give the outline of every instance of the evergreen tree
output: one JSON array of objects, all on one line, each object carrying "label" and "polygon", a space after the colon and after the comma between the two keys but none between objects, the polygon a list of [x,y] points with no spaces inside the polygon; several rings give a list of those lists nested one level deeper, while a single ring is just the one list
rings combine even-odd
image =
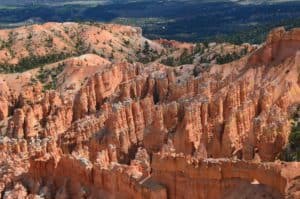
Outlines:
[{"label": "evergreen tree", "polygon": [[149,54],[150,50],[150,46],[148,41],[145,41],[144,46],[143,53],[145,54]]}]

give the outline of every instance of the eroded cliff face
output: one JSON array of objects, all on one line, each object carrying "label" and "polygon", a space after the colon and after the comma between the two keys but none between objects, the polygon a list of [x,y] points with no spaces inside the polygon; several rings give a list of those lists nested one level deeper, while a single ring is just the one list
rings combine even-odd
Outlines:
[{"label": "eroded cliff face", "polygon": [[256,163],[238,160],[232,161],[225,159],[209,159],[201,160],[189,157],[185,157],[181,155],[169,154],[159,154],[154,156],[152,166],[151,178],[164,184],[168,187],[168,193],[170,198],[224,198],[228,199],[235,198],[285,198],[287,189],[292,185],[292,179],[299,175],[299,166],[292,163]]},{"label": "eroded cliff face", "polygon": [[[189,65],[170,68],[155,61],[149,64],[120,62],[114,63],[94,55],[86,55],[64,61],[65,66],[58,76],[58,84],[56,90],[43,92],[43,87],[40,83],[9,89],[10,84],[18,79],[12,79],[11,74],[3,75],[0,85],[0,127],[2,135],[0,146],[1,163],[6,169],[1,172],[0,188],[3,198],[33,198],[38,196],[46,198],[221,198],[295,198],[299,197],[299,179],[300,171],[298,163],[285,163],[277,160],[288,141],[290,126],[289,118],[300,99],[299,75],[300,57],[299,28],[288,32],[282,29],[277,29],[271,32],[265,44],[251,54],[237,61],[222,65],[214,65],[208,68],[201,68],[197,65]],[[20,73],[20,78],[24,81],[35,75],[35,71]]]}]

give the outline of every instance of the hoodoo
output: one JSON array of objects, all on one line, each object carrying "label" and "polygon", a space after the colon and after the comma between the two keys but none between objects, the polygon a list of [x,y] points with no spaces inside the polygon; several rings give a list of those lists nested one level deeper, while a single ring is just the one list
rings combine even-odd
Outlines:
[{"label": "hoodoo", "polygon": [[[0,85],[0,191],[3,198],[146,198],[197,198],[201,199],[272,198],[300,198],[300,163],[285,161],[284,155],[287,151],[292,124],[291,119],[296,112],[300,102],[300,29],[285,30],[281,27],[271,31],[265,43],[260,46],[245,44],[238,46],[227,44],[217,44],[203,48],[203,54],[199,55],[194,44],[163,40],[153,41],[143,38],[141,29],[119,25],[63,23],[49,23],[8,30],[0,30],[0,41],[10,41],[8,45],[0,51],[1,64]],[[214,59],[225,53],[245,53],[237,59],[221,65]],[[168,57],[173,57],[177,66],[170,67],[164,60]],[[201,63],[201,57],[209,61],[208,65]],[[187,63],[187,57],[193,60]],[[222,52],[217,49],[222,46]]]}]

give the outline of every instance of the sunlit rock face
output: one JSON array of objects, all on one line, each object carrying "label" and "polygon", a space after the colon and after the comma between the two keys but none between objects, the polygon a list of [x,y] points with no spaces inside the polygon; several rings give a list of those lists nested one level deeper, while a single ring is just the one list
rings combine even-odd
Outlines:
[{"label": "sunlit rock face", "polygon": [[[300,65],[300,30],[296,29],[289,31],[279,28],[272,31],[264,44],[257,49],[253,47],[252,52],[240,59],[223,65],[212,64],[205,69],[197,64],[169,67],[156,60],[143,64],[134,59],[130,63],[121,59],[136,50],[146,41],[139,28],[116,25],[103,25],[99,27],[69,23],[62,24],[48,23],[48,24],[18,29],[20,40],[12,43],[17,52],[16,62],[27,53],[17,51],[25,44],[19,43],[29,32],[33,34],[31,46],[43,41],[39,36],[44,31],[52,35],[61,34],[58,38],[54,37],[53,46],[48,46],[49,50],[58,49],[70,50],[75,47],[71,35],[79,31],[88,43],[98,43],[102,45],[111,39],[112,43],[107,45],[116,51],[124,38],[130,40],[131,47],[118,52],[113,60],[91,53],[67,58],[54,63],[20,73],[0,74],[0,128],[1,132],[0,149],[0,190],[3,198],[201,198],[229,199],[242,198],[300,198],[299,164],[282,162],[277,160],[286,146],[290,132],[290,118],[300,99],[299,77]],[[193,44],[184,44],[175,42],[147,40],[151,48],[160,51],[166,50],[166,46],[176,46],[179,50],[186,47],[193,48]],[[45,90],[45,83],[55,81],[56,85],[53,89]],[[4,38],[15,30],[2,30],[0,36]],[[41,77],[48,71],[53,72],[49,80]],[[109,55],[106,45],[97,47]],[[36,53],[48,52],[40,45],[44,49],[37,48]],[[32,81],[37,76],[38,82]]]}]

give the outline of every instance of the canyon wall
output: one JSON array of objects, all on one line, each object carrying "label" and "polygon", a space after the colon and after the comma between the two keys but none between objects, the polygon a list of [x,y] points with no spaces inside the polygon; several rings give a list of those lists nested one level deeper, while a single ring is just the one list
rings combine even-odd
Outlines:
[{"label": "canyon wall", "polygon": [[[169,67],[154,61],[149,64],[107,61],[95,55],[86,55],[65,61],[63,71],[58,75],[59,83],[56,90],[45,91],[40,83],[18,86],[17,82],[30,79],[30,75],[35,74],[35,70],[18,74],[1,74],[0,79],[0,125],[1,135],[0,150],[1,164],[7,169],[1,173],[0,187],[3,198],[42,196],[46,198],[214,198],[299,198],[299,164],[281,162],[279,158],[283,150],[287,145],[291,127],[290,118],[300,100],[299,74],[300,58],[299,28],[289,31],[279,28],[271,32],[265,44],[255,51],[239,60],[224,65],[215,65],[199,70],[199,65],[187,65],[176,67]],[[113,33],[118,26],[107,26]],[[140,32],[128,36],[141,37]],[[161,47],[159,43],[154,42],[150,45]],[[76,82],[72,87],[68,82]],[[138,30],[129,28],[129,32]],[[14,80],[16,85],[10,88]],[[86,70],[80,72],[84,66]]]}]

